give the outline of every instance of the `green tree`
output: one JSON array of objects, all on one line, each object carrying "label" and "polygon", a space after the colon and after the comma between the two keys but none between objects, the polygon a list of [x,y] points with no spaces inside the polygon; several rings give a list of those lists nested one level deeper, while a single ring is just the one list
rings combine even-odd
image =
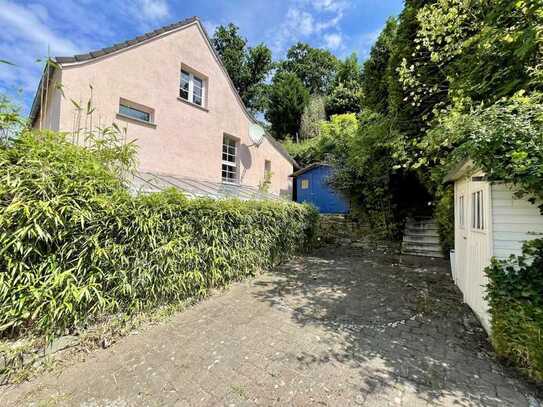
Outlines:
[{"label": "green tree", "polygon": [[370,54],[369,59],[364,63],[363,70],[362,93],[363,91],[363,107],[374,111],[378,113],[386,114],[388,111],[388,77],[390,56],[394,43],[397,26],[397,20],[394,18],[390,18],[372,48]]},{"label": "green tree", "polygon": [[327,100],[326,107],[326,112],[329,117],[333,115],[351,113],[358,113],[361,107],[362,83],[362,75],[361,68],[358,62],[356,53],[353,53],[343,61],[338,61],[338,66],[337,73],[334,80],[333,87]]},{"label": "green tree", "polygon": [[240,96],[247,107],[252,111],[262,111],[264,106],[265,85],[264,82],[272,67],[272,54],[268,47],[263,44],[259,44],[254,47],[247,47],[247,40],[240,35],[238,27],[231,23],[226,26],[219,26],[216,30],[211,40],[214,47],[220,57]]},{"label": "green tree", "polygon": [[326,108],[326,112],[328,116],[350,113],[358,113],[361,109],[361,99],[362,95],[361,86],[353,82],[345,84],[341,83],[334,87],[327,99]]},{"label": "green tree", "polygon": [[334,79],[334,85],[343,84],[356,84],[360,85],[362,81],[362,72],[360,64],[358,62],[357,53],[353,53],[342,61],[338,61],[337,73]]},{"label": "green tree", "polygon": [[[399,71],[402,64],[412,65],[418,44],[416,40],[417,34],[420,27],[417,17],[418,12],[427,4],[432,3],[436,0],[406,0],[405,7],[400,15],[392,49],[390,56],[387,79],[388,83],[388,100],[390,116],[393,120],[393,123],[402,134],[405,139],[404,143],[408,156],[417,154],[416,147],[413,151],[413,145],[422,137],[436,105],[448,97],[445,91],[429,94],[417,103],[408,103],[410,89],[405,88],[399,77]],[[443,74],[431,60],[430,55],[424,54],[417,57],[424,60],[424,67],[418,74],[437,86],[445,81]]]},{"label": "green tree", "polygon": [[[462,0],[438,0],[434,3],[425,6],[418,12],[417,19],[420,27],[415,40],[418,45],[412,63],[404,62],[400,71],[403,84],[408,93],[410,102],[417,104],[422,100],[438,93],[448,94],[449,98],[464,98],[491,103],[501,97],[510,96],[521,89],[528,90],[541,89],[542,82],[533,75],[543,59],[543,3],[539,0],[526,0],[520,1],[498,0],[490,2],[466,2]],[[433,78],[422,74],[430,64],[437,66],[444,74],[446,81],[436,83]]]},{"label": "green tree", "polygon": [[317,137],[320,135],[321,122],[326,120],[325,105],[324,97],[320,96],[311,96],[306,106],[301,118],[300,133],[300,137],[302,140]]},{"label": "green tree", "polygon": [[331,87],[336,74],[338,63],[336,57],[327,50],[312,47],[307,44],[299,42],[289,49],[285,60],[279,63],[278,72],[290,72],[296,75],[311,94],[325,94]]},{"label": "green tree", "polygon": [[301,119],[304,109],[309,100],[309,93],[301,81],[295,74],[288,72],[280,72],[275,75],[269,90],[269,105],[265,115],[266,120],[270,122],[272,131],[278,139],[284,139],[287,135],[295,136],[299,133]]}]

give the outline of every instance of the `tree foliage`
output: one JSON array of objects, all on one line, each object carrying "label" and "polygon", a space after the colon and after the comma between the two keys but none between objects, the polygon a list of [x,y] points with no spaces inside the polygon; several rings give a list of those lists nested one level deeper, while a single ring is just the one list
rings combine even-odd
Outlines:
[{"label": "tree foliage", "polygon": [[334,87],[327,99],[326,106],[326,113],[328,117],[339,114],[356,113],[360,112],[361,108],[361,103],[362,93],[359,86],[351,86],[340,83]]},{"label": "tree foliage", "polygon": [[266,119],[271,123],[271,130],[278,139],[283,139],[287,136],[297,137],[300,127],[301,117],[309,100],[309,93],[301,81],[295,74],[288,72],[282,72],[275,75],[269,90],[269,105],[265,115]]},{"label": "tree foliage", "polygon": [[343,61],[339,61],[336,76],[335,76],[332,89],[326,101],[326,112],[329,117],[333,115],[351,113],[358,113],[361,109],[362,85],[362,72],[355,53],[353,53]]},{"label": "tree foliage", "polygon": [[[526,0],[514,1],[504,0],[468,2],[461,0],[440,0],[421,9],[417,17],[420,26],[415,41],[417,45],[412,63],[404,60],[400,71],[404,87],[409,90],[409,100],[418,105],[426,98],[431,98],[441,94],[447,94],[449,98],[467,98],[477,101],[492,102],[504,96],[510,96],[520,90],[534,90],[541,89],[541,82],[533,78],[534,69],[543,61],[543,5],[540,0]],[[423,75],[430,65],[437,66],[444,76],[445,80],[433,81],[431,76]]]},{"label": "tree foliage", "polygon": [[280,62],[278,66],[278,73],[287,72],[295,74],[301,81],[310,94],[323,95],[329,91],[335,78],[338,62],[335,56],[325,49],[314,48],[305,43],[299,42],[291,47],[287,52],[286,59]]},{"label": "tree foliage", "polygon": [[219,26],[216,30],[211,40],[214,47],[221,59],[238,92],[244,103],[251,111],[259,111],[263,110],[265,101],[265,86],[264,82],[272,67],[272,55],[270,49],[262,43],[254,47],[247,47],[247,40],[240,35],[238,27],[231,23],[226,26]]},{"label": "tree foliage", "polygon": [[394,44],[397,26],[397,20],[394,18],[390,18],[377,39],[376,43],[372,46],[368,60],[364,63],[363,70],[362,90],[364,107],[378,113],[385,114],[388,112],[388,93],[389,77],[390,70],[389,65],[390,57]]},{"label": "tree foliage", "polygon": [[301,118],[300,133],[301,140],[317,137],[320,135],[321,123],[322,121],[326,120],[325,103],[324,97],[320,96],[311,96],[306,106]]}]

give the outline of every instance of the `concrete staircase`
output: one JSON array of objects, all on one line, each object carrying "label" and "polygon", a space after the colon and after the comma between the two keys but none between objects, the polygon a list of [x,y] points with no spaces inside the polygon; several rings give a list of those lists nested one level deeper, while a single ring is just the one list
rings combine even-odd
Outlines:
[{"label": "concrete staircase", "polygon": [[402,245],[402,254],[418,256],[435,257],[443,258],[439,241],[438,228],[435,220],[430,217],[417,217],[413,218],[409,218],[406,223]]}]

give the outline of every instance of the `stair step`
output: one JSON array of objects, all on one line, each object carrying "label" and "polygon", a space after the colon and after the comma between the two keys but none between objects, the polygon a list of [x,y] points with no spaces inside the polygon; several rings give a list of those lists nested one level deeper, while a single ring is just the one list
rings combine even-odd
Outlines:
[{"label": "stair step", "polygon": [[439,237],[439,233],[436,232],[438,231],[430,230],[418,230],[416,231],[406,230],[404,234],[404,236],[423,237]]},{"label": "stair step", "polygon": [[444,258],[441,249],[437,223],[432,217],[415,217],[407,220],[405,227],[404,236],[401,248],[402,254],[418,256],[433,257]]},{"label": "stair step", "polygon": [[407,255],[418,256],[429,257],[440,258],[444,258],[444,257],[441,251],[428,251],[408,250],[402,250],[402,254]]},{"label": "stair step", "polygon": [[403,240],[404,243],[412,243],[417,244],[421,243],[426,244],[435,244],[439,245],[440,241],[438,237],[430,236],[405,236]]},{"label": "stair step", "polygon": [[419,224],[423,225],[430,224],[436,224],[438,223],[434,220],[419,221],[415,220],[408,220],[407,219],[406,224]]},{"label": "stair step", "polygon": [[411,243],[407,242],[402,244],[402,250],[420,250],[437,251],[441,250],[441,248],[439,244],[431,243],[426,244],[416,243]]},{"label": "stair step", "polygon": [[406,225],[409,226],[430,226],[437,227],[437,223],[435,222],[407,222]]}]

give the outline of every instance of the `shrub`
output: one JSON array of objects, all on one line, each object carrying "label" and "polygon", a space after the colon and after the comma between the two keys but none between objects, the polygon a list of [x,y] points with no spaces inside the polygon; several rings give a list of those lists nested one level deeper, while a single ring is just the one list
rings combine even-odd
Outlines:
[{"label": "shrub", "polygon": [[492,329],[491,339],[497,353],[501,356],[509,359],[534,379],[543,381],[543,239],[537,239],[525,243],[522,256],[512,256],[507,260],[499,260],[493,259],[491,264],[486,270],[489,280],[487,288],[491,317]]},{"label": "shrub", "polygon": [[114,132],[105,131],[91,147],[75,146],[59,134],[26,132],[10,147],[0,147],[0,294],[0,335],[14,335],[29,331],[51,335],[85,325],[108,313],[122,312],[131,313],[194,296],[203,296],[210,288],[219,287],[268,267],[309,244],[314,236],[317,213],[312,208],[293,203],[203,199],[189,200],[176,190],[134,197],[128,194],[119,175],[125,172],[132,159],[131,146],[116,142]]},{"label": "shrub", "polygon": [[438,232],[442,251],[447,258],[450,254],[450,250],[454,249],[454,188],[452,184],[439,190],[437,200],[437,202],[434,214],[438,228]]}]

